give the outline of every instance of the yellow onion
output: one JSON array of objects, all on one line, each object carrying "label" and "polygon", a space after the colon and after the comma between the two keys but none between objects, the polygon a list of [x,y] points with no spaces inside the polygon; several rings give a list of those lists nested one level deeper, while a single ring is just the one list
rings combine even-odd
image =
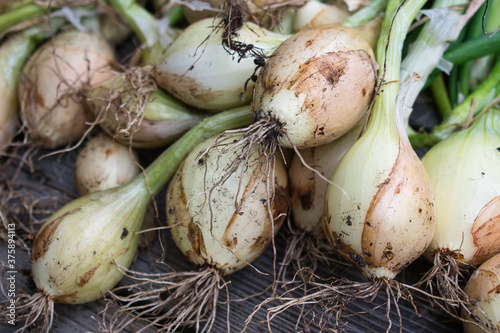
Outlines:
[{"label": "yellow onion", "polygon": [[465,333],[494,332],[500,332],[500,254],[497,254],[492,257],[481,264],[477,270],[472,274],[467,283],[464,290],[470,299],[474,302],[473,306],[462,311],[464,330]]},{"label": "yellow onion", "polygon": [[140,171],[137,153],[129,147],[121,144],[115,141],[107,135],[103,134],[99,134],[89,139],[84,146],[78,153],[75,169],[75,180],[77,189],[80,195],[85,195],[126,184],[134,178]]},{"label": "yellow onion", "polygon": [[251,52],[256,52],[260,56],[264,57],[269,55],[285,40],[287,36],[271,32],[252,23],[246,23],[237,32],[236,41],[251,46],[250,51],[244,51],[244,57],[222,45],[222,29],[213,29],[220,21],[209,18],[197,22],[191,25],[179,36],[172,43],[162,54],[160,59],[154,61],[155,76],[159,86],[183,102],[196,108],[217,111],[244,105],[250,102],[254,83],[251,79],[256,68],[255,62]]},{"label": "yellow onion", "polygon": [[[406,132],[402,113],[405,94],[408,85],[404,86],[399,84],[401,53],[405,33],[411,23],[407,16],[401,12],[408,11],[414,18],[423,1],[404,5],[396,14],[396,5],[389,6],[377,52],[378,60],[382,62],[387,61],[387,68],[380,68],[380,74],[386,83],[375,100],[366,129],[362,135],[344,155],[332,176],[331,181],[337,185],[328,187],[324,215],[324,224],[327,235],[343,256],[357,267],[369,281],[389,281],[421,255],[429,244],[433,236],[436,224],[436,211],[434,194],[430,180],[422,163],[410,144]],[[388,47],[384,38],[388,38],[389,27],[392,28],[390,38]],[[391,16],[395,16],[393,24]]]},{"label": "yellow onion", "polygon": [[500,162],[500,109],[492,108],[479,118],[468,128],[452,135],[434,146],[422,159],[434,188],[436,194],[437,210],[437,227],[433,238],[425,254],[426,258],[432,262],[438,253],[447,254],[461,262],[477,266],[500,251],[500,178],[500,170],[498,166]]},{"label": "yellow onion", "polygon": [[377,67],[372,49],[362,34],[355,33],[352,29],[337,25],[329,25],[303,30],[293,35],[281,44],[266,63],[256,82],[252,107],[257,119],[269,120],[276,123],[276,132],[280,133],[279,141],[281,146],[301,149],[331,142],[349,131],[358,121],[366,111],[373,97]]},{"label": "yellow onion", "polygon": [[58,34],[37,49],[24,66],[18,89],[21,108],[20,113],[22,121],[27,128],[30,141],[33,145],[48,148],[54,148],[72,143],[80,139],[88,127],[86,122],[92,118],[86,113],[82,104],[82,91],[87,87],[98,84],[111,75],[110,68],[115,62],[113,50],[99,34],[72,30]]},{"label": "yellow onion", "polygon": [[129,72],[117,73],[111,78],[100,85],[91,89],[87,95],[86,104],[101,128],[115,140],[123,144],[139,148],[151,148],[164,146],[174,141],[200,121],[202,116],[194,112],[186,105],[157,87],[153,80],[148,74],[139,70]]},{"label": "yellow onion", "polygon": [[[278,217],[288,211],[288,187],[287,174],[281,159],[276,159],[274,187],[271,206],[271,212],[275,219],[273,224],[268,211],[269,189],[267,183],[267,176],[263,173],[265,157],[257,154],[250,156],[249,165],[240,165],[238,170],[232,170],[231,174],[226,180],[220,166],[227,165],[232,153],[219,156],[216,150],[201,159],[197,160],[197,156],[205,151],[216,138],[211,138],[190,153],[173,178],[167,191],[167,222],[171,227],[172,238],[183,254],[194,264],[214,267],[223,274],[229,274],[245,267],[257,258],[271,242],[273,234],[277,232],[284,216]],[[217,184],[224,179],[223,183]]]}]

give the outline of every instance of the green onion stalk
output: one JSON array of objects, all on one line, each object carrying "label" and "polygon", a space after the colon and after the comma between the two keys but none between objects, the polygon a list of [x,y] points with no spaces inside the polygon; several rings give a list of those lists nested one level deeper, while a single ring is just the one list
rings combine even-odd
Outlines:
[{"label": "green onion stalk", "polygon": [[[125,185],[87,195],[70,202],[53,214],[41,227],[34,240],[32,250],[32,268],[31,273],[37,289],[34,295],[20,294],[16,295],[16,321],[25,321],[20,330],[24,330],[41,320],[42,329],[50,331],[54,316],[54,303],[79,304],[96,300],[118,283],[122,277],[122,268],[128,268],[132,262],[136,251],[139,235],[148,206],[175,172],[185,157],[197,144],[225,130],[248,125],[253,119],[249,107],[243,107],[220,113],[202,121],[167,149],[142,173]],[[8,321],[9,301],[1,303],[0,320]]]},{"label": "green onion stalk", "polygon": [[[433,3],[432,8],[421,12],[429,17],[430,21],[425,24],[415,41],[411,43],[408,52],[401,65],[401,82],[407,81],[412,83],[408,89],[404,105],[405,121],[407,122],[412,112],[414,103],[422,90],[428,77],[436,67],[440,67],[443,55],[448,46],[450,41],[456,38],[461,29],[467,21],[459,12],[449,8],[453,6],[458,6],[467,4],[468,0],[438,0]],[[413,131],[411,127],[407,131]],[[417,75],[416,79],[413,75]]]},{"label": "green onion stalk", "polygon": [[0,43],[0,138],[0,155],[4,154],[19,129],[19,116],[18,111],[19,107],[18,94],[18,81],[23,67],[30,55],[40,43],[50,36],[51,32],[55,31],[63,25],[63,19],[52,20],[50,27],[46,24],[35,26],[11,35]]},{"label": "green onion stalk", "polygon": [[2,13],[0,13],[0,37],[12,29],[16,30],[20,29],[24,29],[36,23],[40,23],[41,20],[44,20],[44,16],[47,16],[57,10],[67,7],[77,7],[89,9],[95,9],[95,1],[89,0],[67,1],[63,1],[56,4],[52,1],[48,1],[47,5],[43,5],[39,2],[30,0],[31,1],[25,1],[20,5],[16,6],[13,4]]},{"label": "green onion stalk", "polygon": [[467,126],[468,122],[486,108],[492,103],[498,102],[498,98],[500,94],[500,60],[497,60],[490,73],[486,79],[479,85],[477,89],[470,94],[445,117],[440,124],[435,127],[430,133],[415,133],[410,136],[410,140],[414,148],[429,147],[444,139],[453,133]]}]

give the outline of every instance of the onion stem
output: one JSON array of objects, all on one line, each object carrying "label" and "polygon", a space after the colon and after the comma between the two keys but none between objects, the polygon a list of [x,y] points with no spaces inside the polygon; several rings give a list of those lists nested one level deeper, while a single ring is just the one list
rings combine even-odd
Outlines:
[{"label": "onion stem", "polygon": [[243,127],[252,123],[254,119],[249,106],[245,106],[219,113],[209,118],[204,119],[185,134],[172,145],[168,148],[142,173],[133,181],[141,182],[145,181],[148,186],[151,197],[154,197],[163,187],[175,172],[187,154],[199,143],[209,138],[226,130]]},{"label": "onion stem", "polygon": [[427,2],[424,0],[391,0],[387,2],[386,16],[383,22],[379,40],[377,46],[377,61],[379,64],[379,79],[382,79],[379,94],[376,96],[366,132],[368,132],[368,127],[382,126],[382,124],[386,124],[390,128],[391,134],[387,130],[383,135],[394,138],[399,138],[398,130],[396,124],[396,98],[399,91],[400,83],[400,72],[402,57],[402,50],[405,39],[410,26],[420,9]]},{"label": "onion stem", "polygon": [[366,23],[374,19],[378,16],[383,13],[386,6],[387,0],[371,0],[369,4],[358,11],[352,15],[341,24],[348,27],[356,27],[361,26]]},{"label": "onion stem", "polygon": [[452,110],[452,106],[450,101],[444,80],[443,75],[439,74],[434,81],[430,84],[430,89],[435,101],[438,110],[442,118],[446,117],[450,114]]},{"label": "onion stem", "polygon": [[47,9],[40,6],[34,3],[29,3],[1,15],[0,16],[0,33],[20,23],[43,15],[47,13]]}]

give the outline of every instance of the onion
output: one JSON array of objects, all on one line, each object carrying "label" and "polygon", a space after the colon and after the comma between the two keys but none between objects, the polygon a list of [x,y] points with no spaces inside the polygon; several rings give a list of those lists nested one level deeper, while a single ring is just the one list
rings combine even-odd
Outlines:
[{"label": "onion", "polygon": [[151,148],[164,146],[172,142],[200,121],[202,116],[194,112],[187,106],[162,90],[157,88],[153,78],[141,69],[135,69],[117,73],[98,87],[93,88],[87,95],[87,105],[102,129],[120,143],[139,148]]},{"label": "onion", "polygon": [[258,58],[263,59],[269,55],[285,40],[287,36],[271,32],[251,23],[244,24],[236,33],[238,37],[232,42],[241,46],[241,50],[235,51],[223,46],[223,30],[216,28],[219,21],[208,18],[190,25],[162,54],[160,58],[153,61],[155,76],[159,86],[180,100],[196,108],[217,111],[248,104],[251,100],[253,84],[252,77],[256,69],[255,58],[247,55],[254,55]]},{"label": "onion", "polygon": [[[230,166],[232,155],[238,151],[217,152],[213,151],[207,156],[199,157],[217,137],[213,137],[196,147],[186,158],[174,176],[168,187],[166,199],[167,222],[170,228],[173,241],[190,262],[200,268],[197,272],[177,272],[149,275],[135,272],[132,276],[138,280],[137,284],[122,287],[132,291],[132,297],[127,297],[120,311],[131,315],[127,320],[118,311],[110,321],[120,323],[115,329],[120,330],[139,316],[163,331],[175,331],[179,326],[194,325],[199,331],[202,320],[206,320],[200,330],[209,332],[214,322],[218,300],[219,289],[225,284],[223,276],[233,273],[246,267],[258,257],[271,242],[278,230],[288,210],[287,174],[281,159],[277,159],[272,189],[266,170],[265,158],[257,152],[248,159],[248,163],[236,170],[228,170],[226,174],[218,168]],[[156,299],[152,299],[151,295],[158,295]],[[117,295],[117,300],[125,300]]]},{"label": "onion", "polygon": [[58,34],[39,48],[30,58],[24,67],[19,85],[19,96],[21,105],[20,114],[23,124],[27,127],[29,140],[33,145],[46,148],[54,148],[73,143],[82,138],[88,126],[85,122],[91,119],[85,112],[81,100],[83,89],[98,84],[111,75],[110,68],[114,63],[114,51],[100,35],[74,30]]},{"label": "onion", "polygon": [[128,147],[116,142],[108,136],[103,134],[98,134],[88,140],[83,149],[79,151],[75,168],[75,180],[78,192],[81,196],[126,184],[134,178],[140,171],[137,153]]},{"label": "onion", "polygon": [[[142,173],[125,185],[87,195],[70,202],[53,214],[43,225],[34,239],[32,251],[32,276],[38,291],[34,295],[16,294],[16,321],[25,321],[23,329],[35,324],[39,318],[43,321],[41,329],[50,330],[54,312],[54,303],[79,304],[96,300],[119,282],[123,275],[120,267],[128,267],[133,259],[145,213],[153,197],[158,193],[173,174],[187,154],[199,143],[214,135],[230,128],[243,126],[252,121],[248,108],[241,108],[219,114],[203,121],[187,133],[161,155]],[[4,307],[0,312],[1,320],[5,320],[8,310]]]},{"label": "onion", "polygon": [[437,208],[437,224],[434,236],[423,256],[434,264],[419,283],[425,285],[442,299],[444,308],[451,314],[457,316],[457,308],[452,305],[464,298],[459,282],[467,273],[500,251],[500,178],[500,170],[498,166],[500,162],[500,109],[492,108],[472,123],[470,127],[451,135],[431,148],[422,159],[429,176],[435,192]]},{"label": "onion", "polygon": [[305,4],[297,9],[294,21],[294,31],[296,32],[308,28],[330,24],[340,24],[350,16],[350,13],[336,5],[328,4],[315,0],[310,0]]},{"label": "onion", "polygon": [[466,294],[473,302],[473,306],[462,311],[464,329],[464,333],[494,332],[500,332],[500,254],[497,254],[492,257],[481,264],[477,270],[472,274],[467,283],[464,290]]},{"label": "onion", "polygon": [[373,96],[376,74],[376,65],[370,45],[361,34],[355,34],[352,29],[336,25],[331,25],[300,31],[289,38],[275,51],[262,70],[256,82],[253,103],[253,108],[256,118],[262,122],[257,126],[268,127],[273,136],[277,136],[281,146],[301,149],[328,143],[348,132],[357,122],[367,109]]},{"label": "onion", "polygon": [[338,321],[342,309],[351,301],[357,299],[372,300],[382,290],[387,293],[387,317],[390,332],[392,324],[389,313],[393,303],[398,310],[398,301],[402,298],[411,300],[413,288],[395,280],[396,276],[424,252],[431,240],[435,229],[436,212],[433,189],[425,169],[409,143],[402,117],[405,89],[399,83],[400,67],[403,43],[411,23],[425,2],[417,0],[403,3],[393,0],[388,3],[377,50],[377,59],[380,64],[379,77],[381,84],[374,101],[366,128],[360,137],[346,152],[335,169],[331,178],[332,185],[327,188],[323,220],[326,236],[344,258],[358,269],[367,281],[361,282],[332,279],[324,283],[313,281],[315,291],[298,298],[292,298],[288,295],[279,295],[265,301],[281,301],[280,305],[271,308],[270,312],[279,313],[290,307],[320,302],[324,303],[324,316],[318,317],[320,321],[335,313]]}]

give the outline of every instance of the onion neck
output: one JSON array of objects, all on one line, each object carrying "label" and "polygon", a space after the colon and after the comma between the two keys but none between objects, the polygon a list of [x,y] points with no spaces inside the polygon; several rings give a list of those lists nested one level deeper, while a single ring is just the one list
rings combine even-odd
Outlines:
[{"label": "onion neck", "polygon": [[243,127],[252,123],[254,119],[249,106],[245,106],[219,113],[209,118],[203,120],[185,134],[172,145],[163,152],[147,169],[132,181],[135,183],[143,183],[148,187],[151,198],[157,195],[176,171],[186,156],[190,152],[201,142],[209,138],[226,130]]},{"label": "onion neck", "polygon": [[381,31],[377,46],[377,61],[379,65],[379,78],[384,81],[379,83],[380,87],[378,96],[376,96],[370,118],[365,133],[370,132],[370,128],[383,126],[391,137],[399,137],[396,122],[396,100],[400,86],[400,69],[402,58],[402,50],[405,39],[410,26],[419,11],[426,2],[425,0],[406,0],[400,3],[400,0],[390,0],[387,5],[386,14],[382,24]]}]

